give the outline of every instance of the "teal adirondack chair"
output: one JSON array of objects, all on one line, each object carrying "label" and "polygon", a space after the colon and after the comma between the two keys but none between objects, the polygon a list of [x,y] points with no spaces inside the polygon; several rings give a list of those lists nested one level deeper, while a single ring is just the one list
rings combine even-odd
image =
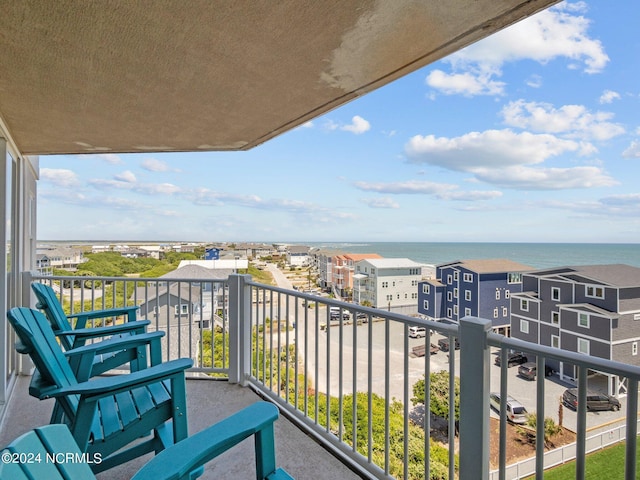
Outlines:
[{"label": "teal adirondack chair", "polygon": [[[30,394],[40,399],[56,398],[56,405],[52,419],[68,426],[81,451],[92,456],[100,454],[103,462],[91,465],[93,472],[100,472],[149,452],[159,452],[168,446],[187,437],[187,424],[185,370],[193,366],[191,359],[181,359],[160,363],[160,345],[150,346],[151,367],[125,375],[95,378],[84,382],[90,374],[95,348],[90,345],[73,350],[72,355],[79,358],[70,363],[62,351],[48,322],[40,311],[19,307],[9,310],[8,317],[20,340],[16,346],[19,352],[29,354],[36,368],[29,390]],[[126,338],[106,342],[106,346],[124,349],[137,348],[145,335],[134,335]],[[158,338],[163,332],[155,332]]]},{"label": "teal adirondack chair", "polygon": [[[191,480],[200,472],[199,467],[251,436],[255,436],[256,480],[294,480],[285,470],[276,467],[275,457],[273,423],[278,417],[278,410],[274,405],[266,402],[257,402],[222,421],[168,448],[156,456],[141,469],[132,479],[137,480]],[[1,451],[3,461],[0,465],[0,480],[25,480],[29,479],[66,480],[87,480],[95,478],[89,464],[97,459],[87,456],[83,457],[67,427],[63,425],[50,425],[35,429],[22,435]],[[61,453],[72,455],[71,459],[80,461],[67,460]]]},{"label": "teal adirondack chair", "polygon": [[[54,290],[50,286],[36,282],[31,284],[32,289],[38,301],[36,307],[43,311],[50,323],[54,333],[58,338],[64,349],[68,351],[85,345],[88,340],[110,338],[134,334],[145,333],[149,320],[136,320],[137,306],[88,311],[68,316],[66,315]],[[146,359],[136,356],[131,363],[130,352],[120,351],[114,351],[107,355],[95,356],[96,364],[93,369],[93,374],[97,375],[130,362],[131,372],[139,369],[138,361],[145,363]],[[89,320],[108,318],[125,315],[128,321],[122,324],[97,327],[86,327]],[[70,319],[75,320],[75,326],[71,325]]]}]

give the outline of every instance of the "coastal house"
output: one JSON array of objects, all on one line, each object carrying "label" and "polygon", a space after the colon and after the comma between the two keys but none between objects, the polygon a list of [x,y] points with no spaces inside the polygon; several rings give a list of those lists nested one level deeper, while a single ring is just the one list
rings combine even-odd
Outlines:
[{"label": "coastal house", "polygon": [[312,267],[314,268],[317,273],[318,279],[318,286],[326,291],[330,290],[333,284],[333,267],[334,257],[341,252],[327,249],[313,249],[310,253]]},{"label": "coastal house", "polygon": [[422,278],[422,265],[407,258],[371,258],[358,261],[355,266],[354,283],[354,300],[361,304],[367,302],[373,307],[410,315],[417,313],[417,305],[418,297],[417,290],[418,284]]},{"label": "coastal house", "polygon": [[378,254],[360,254],[346,253],[333,256],[332,267],[332,282],[330,285],[335,288],[338,295],[342,297],[352,297],[354,285],[354,279],[355,265],[360,261],[366,259],[376,259],[383,258]]},{"label": "coastal house", "polygon": [[74,271],[82,263],[88,261],[88,258],[84,257],[84,252],[80,249],[69,247],[61,247],[59,248],[55,248],[39,249],[38,254],[40,254],[39,261],[40,266]]},{"label": "coastal house", "polygon": [[493,329],[508,336],[510,324],[510,294],[522,291],[522,272],[533,270],[533,268],[507,259],[477,259],[451,262],[436,266],[436,277],[419,283],[418,290],[418,312],[432,320],[441,321],[458,322],[463,316],[474,316],[491,319]]},{"label": "coastal house", "polygon": [[310,261],[309,251],[310,253],[310,247],[306,246],[293,245],[286,248],[286,253],[287,263],[291,266],[296,266],[300,267],[309,265]]},{"label": "coastal house", "polygon": [[[569,266],[524,273],[522,281],[523,291],[511,296],[511,334],[513,338],[583,354],[640,366],[640,268],[619,264],[607,265]],[[549,359],[547,364],[558,373],[561,379],[571,381],[576,380],[576,366]],[[626,391],[626,383],[615,376],[611,375],[605,378],[609,394],[622,396]]]}]

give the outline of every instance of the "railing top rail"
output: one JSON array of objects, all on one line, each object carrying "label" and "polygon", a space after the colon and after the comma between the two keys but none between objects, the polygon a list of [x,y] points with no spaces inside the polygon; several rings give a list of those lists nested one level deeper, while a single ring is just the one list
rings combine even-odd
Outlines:
[{"label": "railing top rail", "polygon": [[617,375],[636,379],[640,379],[640,367],[635,366],[597,357],[532,343],[517,339],[509,338],[499,334],[493,333],[489,333],[488,338],[488,344],[492,346],[530,353],[537,355],[541,355],[546,358],[552,358],[560,361],[582,366],[595,370],[602,371]]},{"label": "railing top rail", "polygon": [[49,281],[54,280],[79,281],[106,281],[115,282],[119,281],[136,282],[165,282],[169,283],[180,282],[186,282],[219,283],[228,284],[228,279],[213,279],[191,278],[173,278],[151,277],[123,277],[101,276],[84,276],[76,275],[72,276],[60,275],[43,275],[38,273],[30,275],[32,280],[45,280]]}]

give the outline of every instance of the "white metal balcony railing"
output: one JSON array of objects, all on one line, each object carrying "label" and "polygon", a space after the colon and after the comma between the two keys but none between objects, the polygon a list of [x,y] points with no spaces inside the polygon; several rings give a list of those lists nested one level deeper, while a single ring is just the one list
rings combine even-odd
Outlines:
[{"label": "white metal balcony railing", "polygon": [[[140,305],[141,316],[151,320],[151,330],[164,330],[163,355],[167,358],[192,357],[195,372],[229,377],[229,381],[250,387],[278,404],[288,417],[363,476],[378,478],[431,478],[442,472],[444,478],[470,480],[520,478],[514,476],[506,462],[506,406],[501,404],[500,421],[499,465],[490,473],[489,458],[489,396],[492,347],[501,347],[502,361],[499,376],[501,399],[509,389],[506,355],[508,348],[536,355],[538,372],[544,371],[545,359],[552,358],[578,366],[579,407],[577,411],[576,478],[585,479],[587,371],[591,369],[627,378],[628,386],[626,417],[626,479],[635,479],[639,368],[610,361],[528,343],[491,333],[491,321],[466,317],[457,325],[433,322],[253,282],[248,275],[231,275],[227,281],[93,277],[30,276],[27,281],[40,281],[52,285],[67,308],[73,312],[126,305]],[[431,416],[425,414],[416,426],[411,402],[413,383],[424,377],[426,392],[430,389],[429,374],[443,368],[449,371],[449,389],[454,392],[456,375],[460,377],[459,438],[453,414],[448,417],[448,465],[445,470],[430,461],[433,452],[430,444]],[[458,337],[461,345],[459,354],[450,351],[446,365],[428,355],[415,358],[409,354],[419,344],[429,353],[430,335],[418,340],[408,339],[409,327],[420,325],[452,342]],[[544,436],[546,378],[538,374],[536,382],[537,439]],[[532,474],[541,479],[545,465],[544,442],[538,442]],[[449,395],[449,411],[455,411],[455,395]],[[423,412],[430,412],[428,394]]]}]

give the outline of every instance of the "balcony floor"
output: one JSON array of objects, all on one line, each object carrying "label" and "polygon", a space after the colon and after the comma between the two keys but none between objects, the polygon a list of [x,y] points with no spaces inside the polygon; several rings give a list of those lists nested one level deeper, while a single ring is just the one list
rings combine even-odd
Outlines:
[{"label": "balcony floor", "polygon": [[[334,479],[338,478],[347,480],[361,478],[326,450],[285,418],[281,415],[275,426],[277,464],[288,471],[295,478]],[[225,381],[215,381],[204,379],[188,379],[187,384],[187,395],[190,435],[261,399],[251,389],[229,384]],[[31,377],[21,376],[17,380],[5,413],[4,420],[0,428],[0,445],[3,446],[30,429],[48,423],[54,400],[40,401],[28,395],[28,385]],[[253,439],[247,439],[238,446],[222,455],[207,465],[202,479],[242,479],[255,478]],[[127,480],[152,456],[149,454],[98,475],[98,479]]]}]

